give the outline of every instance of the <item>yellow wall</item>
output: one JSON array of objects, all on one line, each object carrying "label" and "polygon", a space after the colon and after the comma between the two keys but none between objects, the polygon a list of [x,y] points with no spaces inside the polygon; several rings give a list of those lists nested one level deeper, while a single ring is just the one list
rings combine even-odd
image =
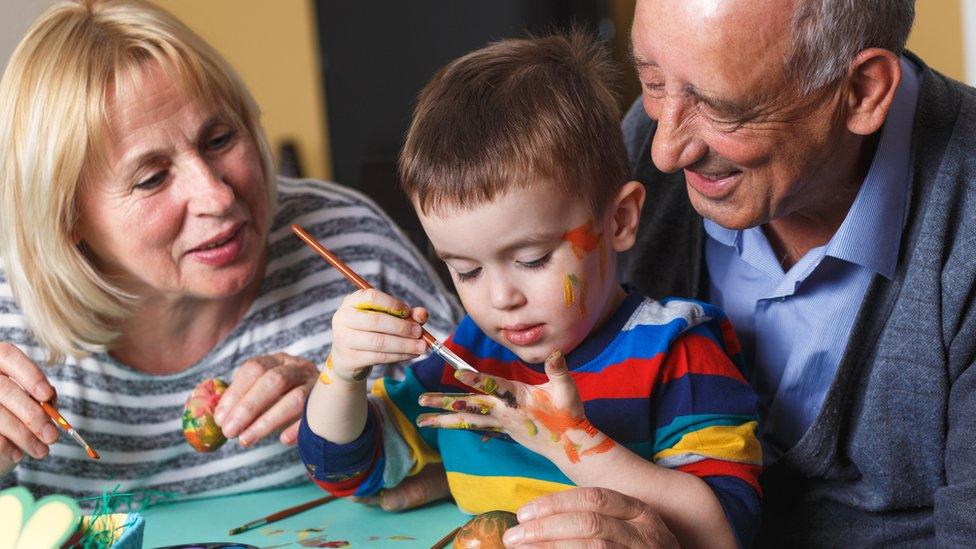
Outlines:
[{"label": "yellow wall", "polygon": [[916,2],[916,21],[908,42],[908,48],[918,55],[930,66],[957,80],[965,81],[965,69],[962,24],[961,2],[968,2],[974,0],[921,0]]},{"label": "yellow wall", "polygon": [[300,159],[307,175],[324,179],[331,179],[331,169],[315,17],[311,0],[277,0],[273,2],[256,0],[155,0],[157,4],[168,10],[183,21],[223,54],[238,71],[263,111],[262,121],[276,155],[278,144],[284,139],[292,139],[298,143]]}]

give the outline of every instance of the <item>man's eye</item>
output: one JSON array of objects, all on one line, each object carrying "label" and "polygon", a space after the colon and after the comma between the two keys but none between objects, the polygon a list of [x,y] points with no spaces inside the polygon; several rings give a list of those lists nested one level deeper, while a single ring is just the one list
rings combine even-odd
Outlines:
[{"label": "man's eye", "polygon": [[541,269],[547,266],[551,259],[552,254],[551,252],[546,254],[542,257],[538,259],[532,261],[524,262],[517,262],[522,267],[528,269]]},{"label": "man's eye", "polygon": [[162,184],[165,181],[168,171],[159,171],[135,185],[135,188],[142,190],[151,190],[156,188]]},{"label": "man's eye", "polygon": [[457,272],[456,274],[459,282],[464,282],[469,281],[477,277],[480,273],[482,269],[480,267],[464,272]]}]

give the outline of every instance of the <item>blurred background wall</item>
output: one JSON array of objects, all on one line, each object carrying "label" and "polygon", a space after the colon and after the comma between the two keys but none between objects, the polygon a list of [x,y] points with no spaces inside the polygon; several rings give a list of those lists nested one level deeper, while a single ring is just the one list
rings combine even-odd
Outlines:
[{"label": "blurred background wall", "polygon": [[[431,74],[444,63],[491,40],[576,23],[595,31],[612,44],[624,75],[622,106],[630,103],[640,91],[627,64],[628,33],[635,0],[156,0],[220,50],[243,77],[262,109],[264,124],[284,172],[334,180],[369,193],[423,246],[424,240],[410,208],[397,191],[393,163],[408,121],[414,96]],[[957,79],[976,83],[976,0],[920,0],[909,48],[936,69]],[[0,0],[0,69],[5,63],[32,20],[54,2],[50,0]]]}]

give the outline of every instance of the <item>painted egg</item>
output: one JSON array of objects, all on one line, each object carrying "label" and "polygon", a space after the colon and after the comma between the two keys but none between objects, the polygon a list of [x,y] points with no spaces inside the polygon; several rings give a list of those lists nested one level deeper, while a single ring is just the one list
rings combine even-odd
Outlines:
[{"label": "painted egg", "polygon": [[188,443],[200,452],[211,452],[216,450],[227,441],[220,428],[214,421],[213,414],[220,397],[228,387],[227,383],[220,379],[212,378],[203,381],[194,388],[186,402],[182,417],[183,433]]},{"label": "painted egg", "polygon": [[505,531],[518,524],[517,516],[511,512],[495,510],[483,513],[476,516],[462,526],[454,538],[453,545],[454,549],[504,549],[502,538]]}]

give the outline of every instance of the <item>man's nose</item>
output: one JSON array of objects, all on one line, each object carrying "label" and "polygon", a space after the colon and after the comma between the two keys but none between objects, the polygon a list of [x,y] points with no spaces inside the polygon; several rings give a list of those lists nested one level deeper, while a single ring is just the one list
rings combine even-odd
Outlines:
[{"label": "man's nose", "polygon": [[666,97],[663,101],[651,147],[651,154],[653,162],[658,169],[667,173],[675,172],[692,164],[704,156],[708,149],[707,145],[699,135],[699,130],[698,126],[701,122],[695,119],[682,97]]}]

